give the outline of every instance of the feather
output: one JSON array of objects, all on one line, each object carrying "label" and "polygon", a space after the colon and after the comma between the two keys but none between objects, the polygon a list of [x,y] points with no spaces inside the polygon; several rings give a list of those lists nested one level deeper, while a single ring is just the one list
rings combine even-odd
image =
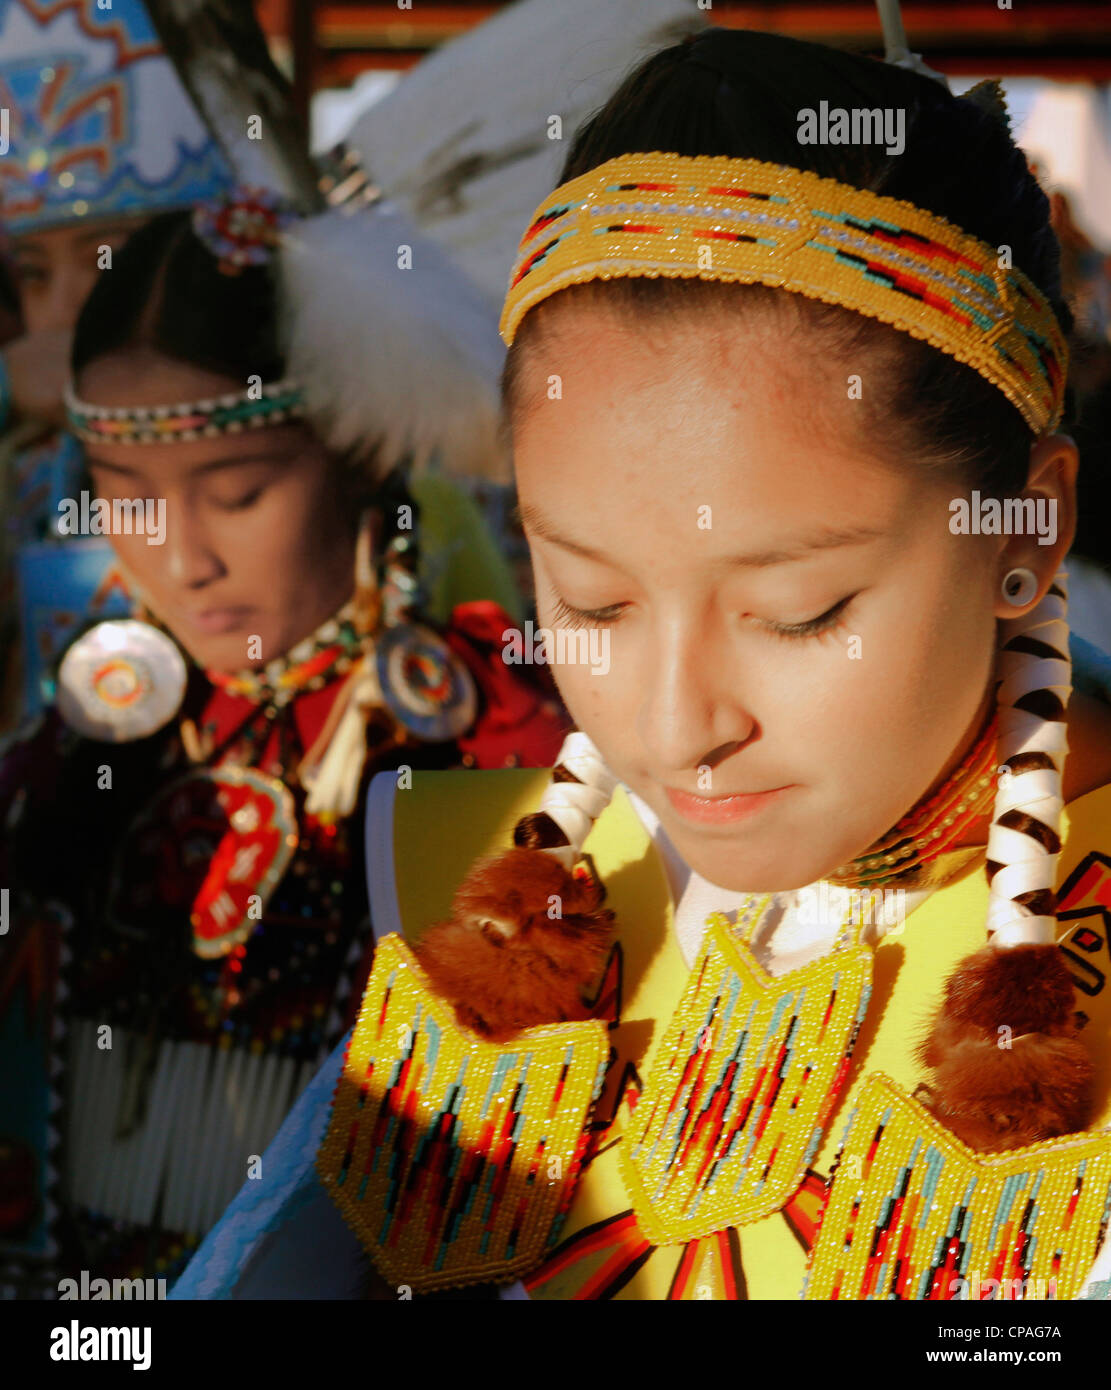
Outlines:
[{"label": "feather", "polygon": [[[306,384],[306,417],[331,449],[354,459],[371,461],[379,479],[406,456],[420,469],[437,455],[445,472],[503,479],[509,470],[498,435],[498,380],[504,353],[492,306],[469,284],[435,243],[423,236],[395,206],[383,202],[353,212],[336,208],[288,228],[281,253],[281,314],[285,325],[288,374]],[[405,268],[404,247],[410,248],[411,268]]]},{"label": "feather", "polygon": [[1010,115],[1007,108],[1005,91],[1001,82],[996,79],[986,79],[977,83],[963,94],[963,99],[972,102],[993,117],[1011,135]]},{"label": "feather", "polygon": [[[690,0],[522,0],[431,55],[410,72],[397,87],[355,120],[343,142],[358,154],[371,178],[431,236],[442,243],[497,307],[501,304],[520,235],[537,203],[558,184],[560,169],[576,127],[603,104],[629,69],[651,53],[703,28],[707,19]],[[562,128],[553,139],[553,116],[559,116]]]},{"label": "feather", "polygon": [[[288,82],[274,64],[252,6],[239,0],[144,0],[162,43],[203,120],[228,157],[238,182],[275,191],[302,214],[318,211],[323,203],[303,126],[294,108]],[[248,121],[259,117],[261,138],[250,138]]]}]

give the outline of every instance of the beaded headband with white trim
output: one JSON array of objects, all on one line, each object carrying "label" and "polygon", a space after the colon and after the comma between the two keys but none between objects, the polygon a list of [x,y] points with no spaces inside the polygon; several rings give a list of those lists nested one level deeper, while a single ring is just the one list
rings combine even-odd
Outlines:
[{"label": "beaded headband with white trim", "polygon": [[189,403],[116,408],[93,405],[77,398],[70,384],[64,392],[68,426],[71,432],[85,442],[136,444],[184,442],[282,423],[299,418],[303,413],[303,390],[297,381],[286,379],[222,396]]},{"label": "beaded headband with white trim", "polygon": [[522,238],[501,317],[501,336],[511,345],[524,315],[542,300],[576,283],[625,277],[680,278],[765,285],[851,309],[917,337],[974,369],[1004,393],[1037,435],[1054,430],[1063,412],[1069,350],[1060,325],[1046,298],[1019,268],[1000,265],[1000,250],[970,236],[945,219],[905,201],[880,195],[816,174],[758,160],[652,153],[620,155],[560,186],[540,204]]}]

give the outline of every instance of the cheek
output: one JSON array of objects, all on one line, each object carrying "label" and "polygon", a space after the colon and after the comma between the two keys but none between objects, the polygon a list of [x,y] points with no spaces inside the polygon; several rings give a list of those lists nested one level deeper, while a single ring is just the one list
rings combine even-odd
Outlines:
[{"label": "cheek", "polygon": [[72,270],[67,285],[67,292],[72,303],[75,323],[83,306],[96,284],[100,273],[94,259],[87,264],[83,261],[80,265]]},{"label": "cheek", "polygon": [[114,553],[124,567],[144,588],[157,590],[163,582],[167,567],[167,545],[148,544],[145,535],[112,534],[107,537]]},{"label": "cheek", "polygon": [[49,308],[49,297],[50,281],[44,282],[22,283],[18,290],[21,318],[28,334],[34,334],[44,330],[48,325],[47,316]]},{"label": "cheek", "polygon": [[324,546],[335,543],[335,533],[321,524],[321,492],[316,479],[308,479],[298,474],[281,480],[267,489],[253,506],[240,512],[211,510],[211,532],[222,559],[231,571],[240,573],[245,579],[256,578],[260,588],[279,591],[307,583]]},{"label": "cheek", "polygon": [[[972,728],[990,681],[994,648],[994,619],[983,591],[983,577],[973,569],[962,572],[953,569],[930,585],[894,586],[851,631],[859,636],[858,658],[845,660],[829,685],[828,704],[817,704],[812,724],[800,723],[800,738],[821,751],[816,763],[829,769],[828,783],[836,789],[855,788],[861,809],[873,803],[881,819],[895,820],[927,790],[958,747],[976,731]],[[881,780],[876,770],[887,769]]]},{"label": "cheek", "polygon": [[570,714],[575,727],[585,733],[604,751],[620,745],[620,731],[629,727],[634,712],[617,687],[618,683],[611,664],[611,670],[607,675],[592,676],[589,666],[574,664],[553,664],[550,669],[562,699]]}]

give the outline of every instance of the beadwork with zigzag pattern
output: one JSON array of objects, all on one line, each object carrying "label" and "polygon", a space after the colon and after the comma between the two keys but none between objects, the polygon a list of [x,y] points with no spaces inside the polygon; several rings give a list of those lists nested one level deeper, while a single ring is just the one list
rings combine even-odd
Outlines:
[{"label": "beadwork with zigzag pattern", "polygon": [[975,1154],[882,1073],[869,1077],[849,1121],[813,1249],[802,1297],[818,1301],[849,1299],[948,1300],[990,1280],[1047,1289],[1050,1298],[1071,1299],[1079,1290],[1101,1245],[1111,1211],[1111,1131],[1086,1132],[995,1155]]},{"label": "beadwork with zigzag pattern", "polygon": [[685,1241],[760,1219],[781,1207],[799,1186],[848,1076],[852,1049],[867,1008],[871,984],[872,952],[856,944],[781,977],[770,977],[735,936],[728,918],[717,912],[709,917],[703,945],[637,1104],[621,1150],[621,1172],[641,1229],[656,1246]]},{"label": "beadwork with zigzag pattern", "polygon": [[380,939],[316,1164],[324,1185],[382,1274],[393,1283],[420,1292],[493,1280],[507,1281],[535,1266],[557,1237],[571,1199],[588,1136],[587,1124],[603,1080],[609,1047],[606,1025],[596,1020],[548,1025],[525,1030],[508,1046],[488,1043],[458,1026],[450,1005],[433,993],[415,956],[398,935]]}]

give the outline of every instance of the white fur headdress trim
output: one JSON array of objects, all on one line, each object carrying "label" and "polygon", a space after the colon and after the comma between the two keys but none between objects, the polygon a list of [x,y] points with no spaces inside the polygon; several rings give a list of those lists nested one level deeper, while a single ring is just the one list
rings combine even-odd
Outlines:
[{"label": "white fur headdress trim", "polygon": [[445,472],[503,480],[509,470],[498,435],[498,384],[503,353],[492,308],[433,241],[421,234],[395,206],[382,202],[353,212],[335,209],[293,224],[283,236],[279,288],[288,375],[304,385],[306,417],[328,447],[361,460],[373,460],[378,478],[407,457],[418,470],[436,458]]}]

